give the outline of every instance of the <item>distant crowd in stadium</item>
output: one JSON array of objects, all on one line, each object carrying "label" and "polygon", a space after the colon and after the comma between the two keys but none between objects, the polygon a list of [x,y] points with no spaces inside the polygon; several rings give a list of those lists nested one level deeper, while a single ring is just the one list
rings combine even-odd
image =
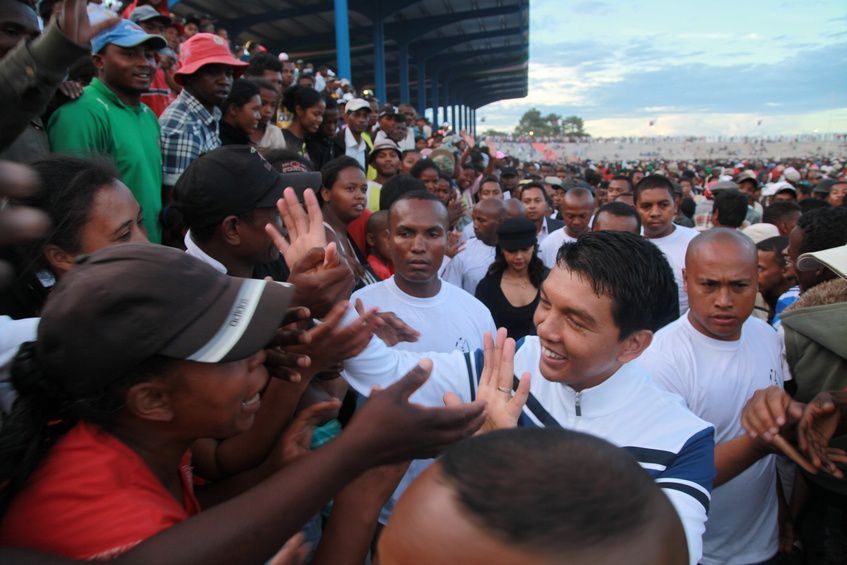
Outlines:
[{"label": "distant crowd in stadium", "polygon": [[380,100],[352,79],[251,42],[239,47],[210,17],[176,17],[163,0],[138,0],[121,7],[79,0],[0,0],[0,557],[3,563],[59,564],[93,560],[165,564],[595,564],[694,565],[840,562],[847,547],[847,423],[847,170],[843,156],[605,159],[510,154],[509,144],[563,139],[480,138],[421,117],[409,100]]}]

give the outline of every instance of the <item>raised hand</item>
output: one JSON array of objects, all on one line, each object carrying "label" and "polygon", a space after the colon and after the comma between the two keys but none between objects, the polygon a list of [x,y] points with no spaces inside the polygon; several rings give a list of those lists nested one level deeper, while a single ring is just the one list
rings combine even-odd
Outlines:
[{"label": "raised hand", "polygon": [[[376,327],[375,331],[376,335],[390,347],[395,345],[400,342],[415,342],[420,338],[420,333],[391,312],[377,312],[376,316],[383,322]],[[366,314],[363,303],[360,299],[356,299],[355,304],[356,311],[362,316]]]},{"label": "raised hand", "polygon": [[[484,337],[484,363],[477,392],[477,398],[486,402],[486,419],[480,431],[482,433],[499,429],[516,427],[519,417],[528,397],[531,383],[530,374],[526,371],[520,379],[517,389],[513,394],[515,343],[514,339],[508,338],[506,330],[500,327],[494,339],[487,331]],[[445,398],[445,402],[455,404],[455,398]]]},{"label": "raised hand", "polygon": [[345,431],[337,441],[355,442],[359,453],[376,466],[411,459],[433,457],[455,442],[471,435],[479,429],[484,420],[485,403],[479,400],[441,408],[424,407],[409,402],[409,397],[426,382],[432,370],[432,361],[424,359],[402,378],[384,390],[374,390],[365,405],[358,410]]},{"label": "raised hand", "polygon": [[269,223],[265,227],[265,231],[269,235],[289,266],[293,266],[307,255],[312,248],[326,249],[327,245],[322,213],[314,192],[310,189],[304,190],[304,199],[306,210],[298,201],[294,189],[289,187],[284,190],[282,199],[278,200],[277,205],[283,225],[287,231],[288,239],[283,236],[274,224]]},{"label": "raised hand", "polygon": [[847,403],[847,392],[821,392],[807,405],[798,425],[799,446],[806,453],[815,469],[823,469],[838,479],[844,479],[844,474],[834,463],[847,463],[847,458],[844,451],[830,448],[829,444],[834,434],[838,430],[841,418],[841,413]]},{"label": "raised hand", "polygon": [[321,323],[308,331],[308,343],[304,345],[297,345],[287,348],[288,352],[306,354],[311,360],[310,367],[313,373],[333,368],[346,359],[356,356],[363,351],[374,334],[382,323],[375,308],[367,312],[360,312],[360,317],[346,326],[340,326],[349,306],[345,300],[334,306]]},{"label": "raised hand", "polygon": [[339,302],[347,299],[350,295],[355,284],[352,273],[345,263],[340,261],[335,248],[335,243],[330,243],[325,250],[321,248],[310,248],[297,263],[291,264],[291,273],[288,280],[296,287],[292,301],[294,305],[308,307],[313,316],[317,318],[322,318]]},{"label": "raised hand", "polygon": [[91,26],[87,10],[87,0],[64,0],[62,10],[58,18],[59,28],[72,42],[90,49],[90,41],[95,36],[118,23],[121,19],[116,17],[108,18]]},{"label": "raised hand", "polygon": [[279,378],[296,384],[301,381],[300,371],[312,365],[309,356],[302,352],[292,350],[297,346],[303,346],[311,341],[310,331],[300,328],[301,323],[311,318],[309,309],[304,307],[296,307],[288,310],[283,320],[282,325],[277,331],[267,349],[265,365],[272,377]]}]

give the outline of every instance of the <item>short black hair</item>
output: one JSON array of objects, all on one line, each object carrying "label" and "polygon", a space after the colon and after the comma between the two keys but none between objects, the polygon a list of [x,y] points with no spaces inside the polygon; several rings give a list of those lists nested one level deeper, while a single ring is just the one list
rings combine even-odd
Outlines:
[{"label": "short black hair", "polygon": [[261,52],[252,56],[244,75],[251,77],[262,77],[265,71],[282,72],[282,64],[276,56],[266,52]]},{"label": "short black hair", "polygon": [[293,114],[296,112],[296,106],[304,109],[314,107],[323,100],[319,92],[312,87],[295,85],[288,88],[283,94],[283,105],[287,110]]},{"label": "short black hair", "polygon": [[388,210],[399,197],[407,192],[420,191],[428,192],[422,181],[409,175],[403,174],[398,174],[388,180],[382,187],[380,191],[380,195],[379,206],[380,210]]},{"label": "short black hair", "polygon": [[790,215],[801,213],[801,208],[799,204],[795,202],[778,202],[780,201],[771,203],[768,207],[764,209],[762,216],[762,222],[775,225],[781,221],[785,220]]},{"label": "short black hair", "polygon": [[437,164],[432,160],[427,158],[423,158],[418,160],[412,168],[409,173],[414,178],[418,179],[424,171],[429,169],[433,169],[437,171],[440,176],[441,172]]},{"label": "short black hair", "polygon": [[789,244],[788,237],[784,236],[775,236],[763,240],[757,243],[756,246],[757,251],[775,253],[777,260],[781,266],[785,266],[785,259],[783,252]]},{"label": "short black hair", "polygon": [[598,209],[595,215],[595,220],[602,213],[607,213],[615,216],[624,217],[630,217],[636,220],[638,229],[640,232],[642,225],[640,215],[634,207],[619,201],[614,201],[605,204]]},{"label": "short black hair", "polygon": [[841,207],[830,207],[813,210],[803,215],[798,221],[797,227],[804,232],[803,242],[799,250],[800,254],[829,249],[847,244],[847,208]]},{"label": "short black hair", "polygon": [[620,181],[626,181],[629,187],[629,192],[632,192],[634,188],[631,177],[630,176],[622,175],[616,175],[610,180],[615,181],[615,180]]},{"label": "short black hair", "polygon": [[333,159],[325,164],[320,171],[322,178],[322,186],[330,190],[335,183],[341,171],[350,168],[355,168],[364,171],[362,165],[354,158],[345,155]]},{"label": "short black hair", "polygon": [[254,97],[260,94],[259,86],[250,80],[244,79],[236,79],[233,84],[229,94],[223,105],[223,110],[226,113],[231,105],[241,108],[249,102]]},{"label": "short black hair", "polygon": [[271,90],[277,92],[276,86],[269,80],[253,76],[246,78],[261,90]]},{"label": "short black hair", "polygon": [[669,194],[673,199],[675,192],[673,185],[669,179],[662,175],[654,174],[643,177],[633,189],[634,200],[637,203],[641,192],[652,189],[663,189],[668,191]]},{"label": "short black hair", "polygon": [[[807,213],[815,209],[830,207],[832,205],[824,199],[814,198],[805,198],[798,204],[802,213]],[[777,203],[773,203],[772,206]]]},{"label": "short black hair", "polygon": [[[510,546],[516,546],[536,554],[561,556],[571,554],[577,549],[591,551],[637,540],[665,523],[666,518],[676,519],[676,515],[658,486],[629,453],[596,436],[557,428],[514,428],[478,435],[455,444],[444,453],[438,463],[446,483],[455,493],[458,506],[495,538]],[[550,480],[551,471],[556,473],[556,480]]]},{"label": "short black hair", "polygon": [[722,226],[736,228],[741,227],[746,217],[748,206],[748,200],[747,196],[737,190],[720,190],[714,197],[714,211],[717,215],[717,221]]},{"label": "short black hair", "polygon": [[612,301],[612,316],[619,329],[619,339],[623,339],[638,331],[646,329],[655,332],[679,317],[678,289],[673,272],[664,254],[653,244],[642,237],[628,232],[608,231],[592,231],[582,235],[576,242],[565,243],[559,250],[557,256],[557,265],[572,271],[590,282],[596,294],[610,297]]}]

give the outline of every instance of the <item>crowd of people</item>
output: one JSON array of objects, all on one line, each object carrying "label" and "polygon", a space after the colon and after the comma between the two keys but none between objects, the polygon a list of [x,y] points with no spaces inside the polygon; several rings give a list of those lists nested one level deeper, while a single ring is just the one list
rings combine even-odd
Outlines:
[{"label": "crowd of people", "polygon": [[315,68],[255,44],[235,47],[210,18],[175,19],[163,1],[136,0],[116,14],[82,0],[0,0],[0,198],[0,296],[0,554],[2,561],[53,564],[105,558],[120,563],[350,563],[559,563],[724,564],[841,562],[847,555],[844,419],[847,398],[847,169],[834,159],[528,162],[503,153],[463,132],[427,122],[408,101],[382,102],[324,66]]}]

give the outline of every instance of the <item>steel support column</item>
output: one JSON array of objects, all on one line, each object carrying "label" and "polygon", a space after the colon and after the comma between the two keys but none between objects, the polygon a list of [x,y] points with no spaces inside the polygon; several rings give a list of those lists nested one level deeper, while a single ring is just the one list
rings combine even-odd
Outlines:
[{"label": "steel support column", "polygon": [[400,103],[411,103],[409,83],[409,43],[401,40],[398,45],[399,49],[399,75]]},{"label": "steel support column", "polygon": [[418,115],[423,116],[427,107],[426,102],[426,82],[425,59],[419,57],[416,58],[417,74],[417,86],[418,94],[417,103]]},{"label": "steel support column", "polygon": [[384,23],[381,0],[377,0],[374,4],[373,31],[374,67],[375,94],[382,104],[386,101],[386,82],[385,59],[385,36]]},{"label": "steel support column", "polygon": [[351,66],[350,47],[347,0],[334,0],[334,10],[336,49],[336,61],[338,74],[340,78],[345,78],[352,81]]},{"label": "steel support column", "polygon": [[436,130],[439,128],[439,74],[437,71],[433,71],[431,78],[432,99],[433,121],[433,129]]}]

